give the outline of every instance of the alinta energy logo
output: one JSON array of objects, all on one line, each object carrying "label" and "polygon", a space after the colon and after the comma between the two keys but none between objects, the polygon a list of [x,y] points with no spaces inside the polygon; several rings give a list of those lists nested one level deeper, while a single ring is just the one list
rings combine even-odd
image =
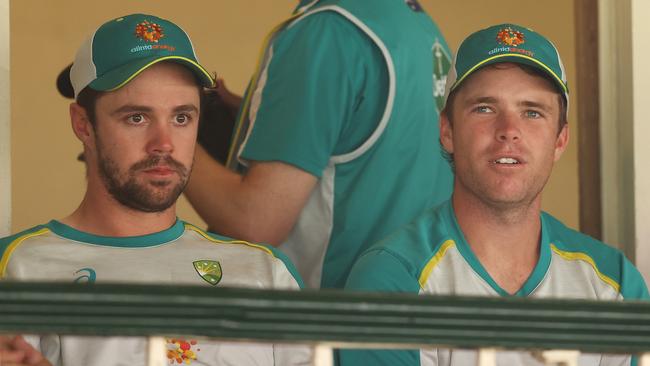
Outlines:
[{"label": "alinta energy logo", "polygon": [[518,53],[533,57],[534,53],[528,50],[522,49],[518,47],[526,42],[525,36],[523,32],[510,28],[512,27],[507,27],[500,30],[497,34],[496,39],[498,43],[505,45],[506,46],[497,47],[488,52],[489,55],[493,55],[497,53],[508,52]]},{"label": "alinta energy logo", "polygon": [[165,37],[164,31],[162,25],[145,20],[142,22],[137,24],[135,30],[135,36],[149,44],[147,44],[134,47],[130,50],[133,53],[147,50],[162,49],[166,49],[170,51],[174,51],[175,47],[170,45],[158,44],[159,41]]}]

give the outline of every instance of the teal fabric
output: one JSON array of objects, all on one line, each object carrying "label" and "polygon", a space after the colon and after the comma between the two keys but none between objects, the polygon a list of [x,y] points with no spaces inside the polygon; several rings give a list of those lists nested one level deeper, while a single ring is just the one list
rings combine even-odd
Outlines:
[{"label": "teal fabric", "polygon": [[[395,95],[393,107],[386,128],[370,148],[348,162],[335,162],[332,158],[355,151],[366,141],[377,128],[387,104],[388,90],[388,66],[378,46],[362,29],[340,13],[331,9],[310,15],[277,34],[272,45],[273,52],[255,121],[241,156],[244,160],[263,161],[280,161],[297,167],[320,179],[325,169],[334,165],[333,197],[331,234],[325,255],[320,286],[328,288],[342,288],[355,258],[371,244],[413,219],[427,208],[448,198],[453,184],[452,172],[440,151],[437,106],[434,101],[433,68],[433,44],[440,43],[449,53],[446,43],[437,27],[425,13],[412,11],[403,0],[321,1],[308,11],[333,5],[350,13],[377,35],[388,51],[395,67]],[[305,241],[302,245],[317,245]],[[300,258],[291,258],[299,264]]]},{"label": "teal fabric", "polygon": [[[92,62],[96,71],[96,78],[88,85],[95,90],[110,90],[117,87],[130,78],[139,73],[141,69],[161,59],[170,59],[185,66],[196,75],[203,86],[210,87],[214,85],[209,73],[203,67],[198,64],[191,41],[185,32],[172,22],[152,15],[144,14],[130,14],[107,22],[97,29],[93,36],[92,47]],[[146,36],[139,36],[136,30],[138,26],[143,27],[143,31],[153,33],[153,27],[157,27],[159,39],[155,40],[146,38]]]},{"label": "teal fabric", "polygon": [[[566,78],[559,54],[556,48],[548,39],[532,30],[515,24],[499,24],[476,32],[467,37],[462,43],[459,48],[455,64],[458,77],[457,83],[452,86],[452,90],[458,86],[460,82],[478,67],[494,63],[489,59],[505,57],[504,61],[523,63],[539,69],[549,75],[563,92],[568,96],[568,87]],[[513,37],[519,33],[522,43],[509,45],[500,35],[507,37]]]},{"label": "teal fabric", "polygon": [[[429,210],[412,222],[373,246],[361,255],[353,267],[346,284],[346,289],[358,291],[422,293],[419,280],[425,267],[438,252],[447,240],[453,240],[458,251],[469,267],[483,279],[500,296],[509,296],[490,276],[478,260],[465,240],[456,220],[451,200]],[[542,213],[540,217],[542,228],[540,243],[540,259],[532,273],[520,290],[513,296],[530,296],[546,278],[552,264],[550,246],[554,245],[560,250],[573,253],[583,253],[592,258],[598,271],[620,284],[620,293],[625,300],[645,300],[649,298],[648,291],[642,276],[620,251],[567,227],[547,213]],[[369,365],[413,366],[420,365],[420,350],[340,350],[339,354],[340,366]],[[436,277],[428,280],[435,281]],[[632,364],[637,363],[634,358]]]},{"label": "teal fabric", "polygon": [[242,156],[244,159],[262,161],[281,161],[295,166],[319,178],[331,156],[349,152],[359,145],[372,133],[381,117],[387,89],[387,79],[382,57],[376,48],[357,27],[338,14],[331,12],[324,12],[304,19],[279,35],[273,43],[273,57],[268,69],[268,74],[254,128]]},{"label": "teal fabric", "polygon": [[91,234],[77,230],[56,220],[50,221],[46,226],[54,233],[68,239],[98,245],[116,247],[122,247],[126,248],[131,247],[135,248],[140,247],[149,247],[159,245],[177,239],[184,233],[185,227],[183,222],[177,219],[175,223],[169,228],[159,232],[141,236],[121,237],[116,237],[100,236]]},{"label": "teal fabric", "polygon": [[[388,291],[393,292],[418,293],[420,288],[417,280],[421,268],[413,265],[413,261],[405,259],[401,249],[409,248],[399,248],[400,254],[388,249],[376,250],[370,250],[360,257],[353,268],[346,284],[346,289],[380,292]],[[420,357],[419,350],[415,349],[409,350],[381,350],[365,351],[346,349],[337,350],[337,361],[339,365],[420,365]],[[415,255],[419,254],[416,249],[410,254]],[[373,276],[367,276],[366,273],[373,273]]]}]

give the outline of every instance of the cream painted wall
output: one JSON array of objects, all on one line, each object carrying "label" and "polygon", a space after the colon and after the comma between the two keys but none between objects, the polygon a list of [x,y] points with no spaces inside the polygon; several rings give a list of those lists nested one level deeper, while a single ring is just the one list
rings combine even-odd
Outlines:
[{"label": "cream painted wall", "polygon": [[[230,88],[241,93],[253,69],[258,47],[267,30],[289,13],[296,0],[206,1],[134,1],[118,0],[107,2],[72,0],[59,1],[13,0],[11,4],[11,70],[13,231],[21,230],[71,212],[79,203],[85,188],[83,165],[74,159],[82,147],[70,130],[67,112],[68,101],[58,95],[54,82],[59,71],[71,61],[79,44],[97,25],[111,18],[137,11],[154,13],[175,20],[192,36],[199,57],[203,64],[225,77]],[[440,26],[453,49],[470,31],[499,22],[514,22],[531,27],[553,39],[563,55],[571,84],[575,82],[573,1],[560,0],[539,1],[525,0],[517,2],[517,6],[501,6],[502,2],[471,0],[452,2],[427,0],[421,2]],[[573,227],[578,227],[577,142],[574,127],[571,145],[556,168],[547,188],[543,204],[546,209]],[[202,223],[183,199],[179,206],[179,215],[192,222]],[[576,114],[572,109],[569,124],[575,124]],[[577,94],[575,87],[571,91],[574,98]]]},{"label": "cream painted wall", "polygon": [[650,62],[650,51],[648,47],[649,43],[647,37],[650,32],[650,25],[647,20],[650,15],[650,3],[646,0],[631,0],[631,14],[632,18],[631,27],[632,41],[633,101],[634,141],[634,166],[635,180],[634,184],[635,202],[635,215],[636,230],[635,234],[636,250],[636,264],[645,278],[646,282],[650,282],[650,225],[647,224],[650,220],[650,170],[648,162],[650,158],[650,146],[646,140],[650,133],[650,119],[647,112],[646,107],[650,105],[650,71],[647,67]]},{"label": "cream painted wall", "polygon": [[11,231],[11,170],[10,109],[10,50],[9,27],[10,23],[9,8],[9,0],[0,0],[0,237],[9,235]]}]

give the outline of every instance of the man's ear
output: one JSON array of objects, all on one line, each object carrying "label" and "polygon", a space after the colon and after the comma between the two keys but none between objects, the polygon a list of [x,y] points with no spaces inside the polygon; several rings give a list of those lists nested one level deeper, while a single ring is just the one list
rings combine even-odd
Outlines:
[{"label": "man's ear", "polygon": [[453,148],[453,129],[450,121],[448,117],[448,112],[446,108],[441,112],[439,120],[440,138],[441,144],[443,148],[447,153],[452,154],[454,153]]},{"label": "man's ear", "polygon": [[568,145],[569,139],[569,128],[568,124],[564,124],[561,130],[556,139],[554,155],[554,161],[557,162],[560,158],[563,153],[566,149]]},{"label": "man's ear", "polygon": [[71,103],[69,109],[71,121],[71,125],[74,132],[78,139],[86,146],[93,143],[94,137],[93,127],[91,123],[87,113],[85,109],[76,103]]}]

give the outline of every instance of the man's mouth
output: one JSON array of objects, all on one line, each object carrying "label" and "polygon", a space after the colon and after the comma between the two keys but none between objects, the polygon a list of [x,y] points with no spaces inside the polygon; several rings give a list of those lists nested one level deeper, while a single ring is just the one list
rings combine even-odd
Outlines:
[{"label": "man's mouth", "polygon": [[176,172],[175,171],[175,170],[167,166],[158,166],[147,169],[146,168],[143,172],[157,175],[170,175]]},{"label": "man's mouth", "polygon": [[508,165],[512,165],[521,164],[521,162],[519,159],[511,157],[502,157],[493,161],[493,163],[498,164]]}]

